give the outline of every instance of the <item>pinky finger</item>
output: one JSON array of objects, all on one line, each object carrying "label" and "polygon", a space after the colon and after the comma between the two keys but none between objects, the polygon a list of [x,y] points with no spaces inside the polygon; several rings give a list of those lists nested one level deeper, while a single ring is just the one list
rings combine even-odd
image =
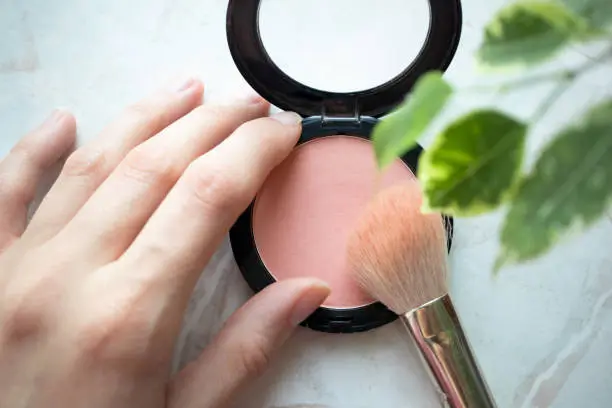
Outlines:
[{"label": "pinky finger", "polygon": [[76,135],[76,125],[74,117],[70,113],[60,110],[55,110],[45,122],[18,142],[6,158],[0,162],[0,252],[21,235],[25,229],[28,206],[35,196],[38,184],[45,171],[59,160],[66,153],[71,149],[74,144]]}]

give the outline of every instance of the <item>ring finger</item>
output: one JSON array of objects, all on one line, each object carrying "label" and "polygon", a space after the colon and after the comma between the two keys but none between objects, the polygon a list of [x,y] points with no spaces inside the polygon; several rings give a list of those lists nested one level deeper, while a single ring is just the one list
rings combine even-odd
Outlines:
[{"label": "ring finger", "polygon": [[[186,168],[192,161],[218,144],[243,123],[265,115],[269,107],[268,103],[259,97],[251,97],[230,106],[201,106],[157,135],[130,152],[117,168],[94,194],[63,232],[73,237],[79,237],[79,250],[92,249],[88,262],[103,264],[119,257],[130,244]],[[87,237],[82,237],[81,231],[88,231]]]},{"label": "ring finger", "polygon": [[68,223],[94,192],[126,155],[131,150],[192,110],[202,102],[203,86],[200,81],[190,79],[173,90],[163,90],[127,108],[117,120],[103,130],[97,139],[79,149],[70,156],[57,181],[42,203],[23,236],[32,245],[49,239]]},{"label": "ring finger", "polygon": [[[233,223],[253,198],[272,169],[288,156],[298,139],[301,131],[299,115],[284,112],[271,118],[261,118],[243,125],[217,147],[193,162],[119,261],[132,271],[131,278],[158,283],[169,297],[179,292],[177,299],[187,299],[201,270]],[[176,310],[180,310],[181,305],[175,304]]]}]

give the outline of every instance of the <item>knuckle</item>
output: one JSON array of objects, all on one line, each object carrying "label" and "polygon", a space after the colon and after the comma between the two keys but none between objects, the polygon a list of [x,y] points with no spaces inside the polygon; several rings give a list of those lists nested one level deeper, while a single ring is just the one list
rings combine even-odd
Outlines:
[{"label": "knuckle", "polygon": [[2,332],[5,342],[19,342],[29,338],[40,336],[45,332],[53,309],[50,305],[57,294],[57,283],[53,278],[52,273],[45,276],[29,276],[26,280],[18,279],[6,287],[2,303],[0,318],[3,328]]},{"label": "knuckle", "polygon": [[31,142],[29,138],[23,138],[10,150],[10,154],[27,159],[31,159],[33,152],[37,147]]},{"label": "knuckle", "polygon": [[29,148],[25,146],[21,143],[14,147],[7,158],[0,163],[0,196],[13,203],[25,204],[32,200],[35,193],[35,178],[32,173],[31,169],[37,167],[32,153]]},{"label": "knuckle", "polygon": [[256,377],[262,375],[270,364],[271,356],[270,352],[262,340],[257,340],[249,339],[249,341],[242,341],[238,355],[240,359],[239,364],[247,375],[256,376]]},{"label": "knuckle", "polygon": [[[75,314],[68,323],[71,329],[70,341],[83,364],[97,364],[112,368],[124,366],[127,362],[132,368],[156,365],[163,356],[151,355],[149,348],[152,340],[158,338],[160,327],[160,316],[155,311],[159,296],[153,296],[152,288],[144,283],[126,287],[121,285],[116,286],[108,276],[116,272],[106,268],[91,276],[83,285],[79,293],[70,299],[70,304],[84,304],[94,295],[97,301],[89,306],[86,314]],[[100,292],[100,285],[107,286],[109,290]]]},{"label": "knuckle", "polygon": [[213,130],[223,128],[225,123],[227,122],[228,114],[227,110],[219,106],[213,105],[202,105],[197,107],[193,110],[192,114],[197,117],[198,121],[204,124],[207,129]]},{"label": "knuckle", "polygon": [[143,182],[149,184],[170,184],[174,183],[180,174],[171,156],[161,150],[148,147],[137,147],[126,156],[123,167],[123,175],[128,178]]},{"label": "knuckle", "polygon": [[44,329],[47,313],[45,308],[28,303],[30,296],[27,296],[17,302],[13,302],[3,307],[2,320],[4,342],[5,341],[10,343],[15,342],[19,342],[29,338],[35,337],[41,333]]},{"label": "knuckle", "polygon": [[142,347],[150,335],[151,325],[143,312],[138,310],[132,305],[122,304],[122,307],[113,307],[88,316],[86,320],[77,325],[75,345],[83,359],[90,361],[105,362],[112,364],[120,362],[141,360],[146,350]]},{"label": "knuckle", "polygon": [[166,126],[169,121],[168,115],[164,109],[160,109],[157,104],[147,100],[136,103],[126,108],[124,116],[130,120],[140,125],[153,131],[160,129]]},{"label": "knuckle", "polygon": [[79,348],[86,354],[97,358],[98,357],[105,354],[104,352],[112,343],[112,339],[117,337],[117,333],[123,332],[123,327],[127,325],[127,310],[112,310],[90,316],[87,320],[78,325],[79,329],[77,332],[77,341]]},{"label": "knuckle", "polygon": [[287,132],[294,132],[294,131],[269,118],[263,118],[250,121],[243,124],[235,132],[252,144],[257,153],[256,157],[262,169],[273,165],[277,164],[288,155],[295,145],[297,141],[297,131],[293,137]]},{"label": "knuckle", "polygon": [[69,156],[64,165],[62,173],[67,176],[76,177],[99,177],[105,173],[105,169],[107,162],[105,154],[101,151],[84,148],[76,151]]},{"label": "knuckle", "polygon": [[228,212],[232,212],[236,209],[247,205],[250,200],[250,190],[247,182],[243,178],[235,176],[220,166],[215,165],[205,160],[192,164],[186,173],[188,182],[193,196],[202,207],[214,214]]},{"label": "knuckle", "polygon": [[19,178],[14,175],[10,175],[0,174],[0,196],[11,202],[20,204],[29,202],[33,197],[33,190],[29,185]]},{"label": "knuckle", "polygon": [[282,125],[268,118],[260,118],[258,119],[252,120],[244,123],[240,126],[239,131],[247,133],[253,133],[257,134],[259,139],[261,139],[261,143],[269,142],[277,137],[276,134],[279,133],[278,128],[283,129]]}]

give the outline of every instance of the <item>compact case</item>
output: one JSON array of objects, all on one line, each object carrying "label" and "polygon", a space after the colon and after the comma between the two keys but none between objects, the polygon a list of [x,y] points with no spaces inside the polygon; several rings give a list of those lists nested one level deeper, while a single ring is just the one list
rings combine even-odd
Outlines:
[{"label": "compact case", "polygon": [[[296,112],[303,117],[303,130],[297,146],[327,136],[348,135],[368,140],[379,117],[388,113],[402,102],[420,76],[430,70],[445,70],[449,65],[458,46],[461,30],[461,6],[459,0],[430,0],[430,25],[427,38],[417,58],[400,74],[383,85],[362,91],[343,93],[329,92],[309,87],[292,79],[276,66],[267,53],[260,36],[258,19],[261,0],[229,0],[227,16],[227,37],[232,56],[240,72],[256,92],[279,108]],[[352,308],[321,307],[302,323],[305,327],[324,332],[345,333],[366,331],[394,321],[398,317],[379,302],[374,302],[366,305]],[[254,202],[240,217],[230,231],[231,246],[240,270],[250,287],[257,292],[276,281],[266,267],[258,252],[253,231],[253,216]],[[417,146],[403,157],[402,161],[416,174],[421,147]],[[452,218],[444,217],[447,225],[449,251],[452,241]],[[367,58],[368,49],[362,49],[363,57]]]}]

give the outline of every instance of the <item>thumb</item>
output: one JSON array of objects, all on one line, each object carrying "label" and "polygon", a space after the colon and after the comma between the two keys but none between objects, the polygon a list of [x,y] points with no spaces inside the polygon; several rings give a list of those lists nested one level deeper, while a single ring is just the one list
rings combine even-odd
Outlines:
[{"label": "thumb", "polygon": [[250,300],[232,316],[210,346],[205,349],[198,359],[183,370],[170,384],[168,408],[218,408],[226,405],[233,395],[237,393],[241,386],[258,376],[265,370],[272,355],[290,336],[296,327],[321,305],[330,293],[329,287],[323,282],[313,279],[302,278],[282,281],[269,286]]}]

